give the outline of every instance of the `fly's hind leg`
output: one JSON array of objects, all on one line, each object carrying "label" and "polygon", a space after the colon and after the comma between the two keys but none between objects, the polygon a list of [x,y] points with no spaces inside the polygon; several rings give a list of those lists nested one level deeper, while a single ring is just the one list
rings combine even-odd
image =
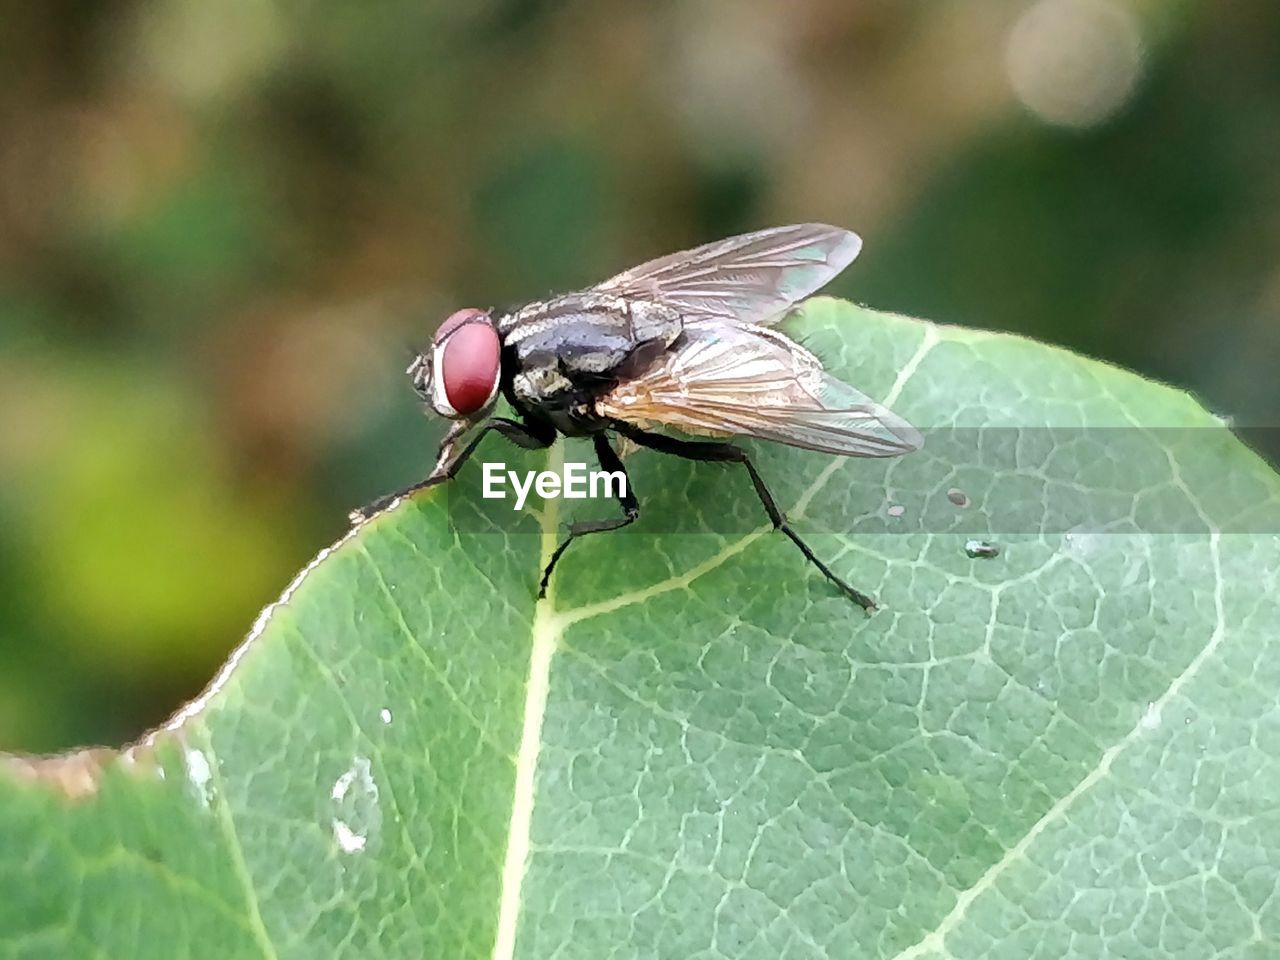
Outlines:
[{"label": "fly's hind leg", "polygon": [[646,431],[620,423],[614,423],[614,429],[639,444],[661,452],[696,461],[740,463],[745,467],[757,494],[774,527],[786,535],[821,573],[844,594],[868,613],[875,612],[876,605],[873,599],[855,588],[833,572],[812,550],[789,524],[748,455],[745,451],[729,443],[709,441],[684,440]]},{"label": "fly's hind leg", "polygon": [[605,520],[579,521],[570,525],[568,535],[564,541],[560,543],[552,554],[544,570],[539,586],[538,599],[544,598],[553,569],[565,551],[576,538],[592,533],[616,530],[633,523],[639,516],[638,501],[632,492],[623,463],[611,446],[603,433],[596,433],[593,438],[596,453],[601,469],[608,472],[621,474],[624,481],[617,498],[623,510],[623,516]]}]

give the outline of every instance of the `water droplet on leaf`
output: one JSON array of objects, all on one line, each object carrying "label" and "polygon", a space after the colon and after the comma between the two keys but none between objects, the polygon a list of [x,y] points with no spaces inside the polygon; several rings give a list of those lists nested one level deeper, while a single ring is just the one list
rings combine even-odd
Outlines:
[{"label": "water droplet on leaf", "polygon": [[1159,705],[1154,702],[1148,702],[1148,704],[1141,721],[1141,725],[1144,729],[1149,730],[1155,729],[1160,725],[1161,717],[1161,709]]},{"label": "water droplet on leaf", "polygon": [[964,551],[969,558],[974,559],[991,559],[999,556],[1000,552],[1000,547],[987,541],[979,540],[967,540],[964,546]]}]

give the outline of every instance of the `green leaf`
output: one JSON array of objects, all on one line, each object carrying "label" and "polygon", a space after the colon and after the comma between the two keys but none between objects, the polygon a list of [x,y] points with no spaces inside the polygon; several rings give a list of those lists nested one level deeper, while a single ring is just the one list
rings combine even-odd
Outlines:
[{"label": "green leaf", "polygon": [[[763,518],[739,469],[635,453],[626,461],[644,512],[636,528],[575,543],[541,605],[532,600],[539,571],[566,517],[554,506],[518,515],[479,497],[480,469],[470,466],[449,490],[400,505],[323,554],[263,617],[206,696],[130,750],[0,763],[0,957],[50,957],[586,957],[1266,957],[1280,951],[1280,600],[1280,481],[1262,462],[1184,394],[1042,345],[814,300],[798,324],[831,369],[927,430],[924,450],[895,461],[840,460],[764,444],[755,448],[762,472],[819,555],[884,606],[868,618],[838,595]],[[535,467],[543,455],[513,453],[495,439],[482,456]],[[964,549],[975,536],[995,542],[999,556],[974,560]],[[605,505],[570,502],[574,516],[602,512]]]}]

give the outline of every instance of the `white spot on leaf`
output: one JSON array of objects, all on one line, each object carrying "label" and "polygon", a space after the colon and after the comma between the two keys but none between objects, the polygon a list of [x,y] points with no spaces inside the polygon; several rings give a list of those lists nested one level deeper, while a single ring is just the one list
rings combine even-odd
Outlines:
[{"label": "white spot on leaf", "polygon": [[382,815],[378,802],[379,790],[373,775],[369,757],[355,756],[351,766],[334,781],[330,791],[330,798],[333,803],[332,829],[335,842],[343,853],[363,852],[374,838],[381,825]]},{"label": "white spot on leaf", "polygon": [[355,833],[346,823],[338,819],[334,819],[333,823],[334,835],[336,841],[343,852],[352,853],[363,851],[367,842],[367,836]]},{"label": "white spot on leaf", "polygon": [[210,804],[212,793],[210,786],[212,771],[208,760],[200,750],[188,748],[185,752],[185,760],[188,779],[195,789],[196,795],[202,807],[207,808]]},{"label": "white spot on leaf", "polygon": [[1142,718],[1141,725],[1144,730],[1154,730],[1160,725],[1161,719],[1161,706],[1153,702],[1149,702]]},{"label": "white spot on leaf", "polygon": [[1079,526],[1064,534],[1063,551],[1081,559],[1088,557],[1098,552],[1098,550],[1106,545],[1106,534],[1094,531],[1084,526]]}]

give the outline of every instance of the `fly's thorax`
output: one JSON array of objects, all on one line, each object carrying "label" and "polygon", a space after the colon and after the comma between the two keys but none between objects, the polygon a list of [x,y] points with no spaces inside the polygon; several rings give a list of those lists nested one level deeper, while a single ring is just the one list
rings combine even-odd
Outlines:
[{"label": "fly's thorax", "polygon": [[525,405],[542,406],[573,390],[574,383],[561,372],[559,362],[554,354],[542,353],[522,358],[519,367],[512,375],[512,390],[517,399]]},{"label": "fly's thorax", "polygon": [[517,339],[525,335],[522,328],[541,325],[582,314],[608,314],[621,315],[625,313],[626,300],[619,296],[588,291],[561,295],[544,301],[532,301],[499,318],[497,326],[505,341],[514,334]]},{"label": "fly's thorax", "polygon": [[509,397],[514,407],[524,415],[536,417],[551,424],[557,432],[566,436],[587,436],[603,428],[605,422],[596,414],[594,398],[605,387],[584,377],[572,379],[562,372],[558,358],[546,353],[536,355],[511,377]]},{"label": "fly's thorax", "polygon": [[587,291],[528,304],[500,318],[497,324],[504,343],[513,345],[535,340],[539,349],[559,341],[582,344],[595,337],[600,345],[627,344],[633,346],[646,341],[658,339],[669,342],[679,335],[683,320],[676,309],[660,302],[632,299],[616,295]]},{"label": "fly's thorax", "polygon": [[512,390],[526,403],[539,404],[575,388],[598,394],[603,383],[611,382],[619,376],[637,350],[656,344],[663,349],[679,336],[682,326],[679,315],[662,304],[633,302],[620,296],[586,292],[531,304],[501,318],[498,326],[513,364]]},{"label": "fly's thorax", "polygon": [[678,337],[683,328],[683,322],[680,314],[676,309],[660,302],[640,300],[627,300],[627,310],[631,323],[632,334],[637,344],[652,341],[661,341],[669,345]]}]

